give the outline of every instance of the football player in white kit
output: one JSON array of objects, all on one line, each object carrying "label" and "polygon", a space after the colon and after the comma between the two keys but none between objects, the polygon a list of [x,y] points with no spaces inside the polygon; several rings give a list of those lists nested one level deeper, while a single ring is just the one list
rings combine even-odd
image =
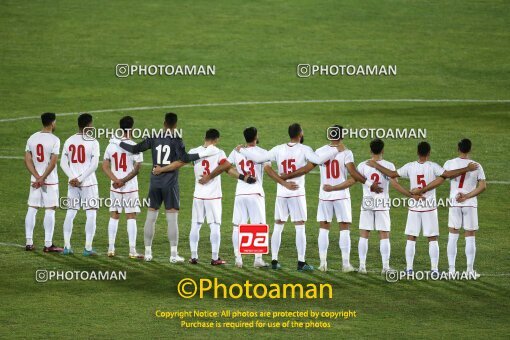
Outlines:
[{"label": "football player in white kit", "polygon": [[[210,239],[212,254],[211,261],[211,265],[222,265],[227,263],[219,257],[219,251],[221,239],[220,227],[222,218],[222,200],[221,177],[219,176],[213,178],[204,185],[199,182],[203,176],[209,175],[219,166],[225,163],[227,159],[225,152],[219,149],[217,154],[200,159],[193,162],[195,178],[195,186],[192,210],[192,221],[189,239],[191,253],[191,257],[189,261],[192,264],[198,264],[198,248],[201,226],[207,219],[210,229]],[[188,151],[191,153],[203,153],[211,145],[216,146],[219,141],[220,135],[219,131],[215,129],[210,129],[206,131],[203,145]],[[178,160],[164,167],[157,166],[153,170],[153,174],[158,175],[163,172],[173,171]],[[231,167],[227,171],[232,177],[239,178],[239,173]]]},{"label": "football player in white kit", "polygon": [[[233,228],[232,239],[235,257],[235,265],[240,268],[243,266],[242,257],[239,250],[239,225],[248,223],[255,224],[266,224],[265,205],[265,195],[263,187],[263,163],[257,163],[243,155],[235,149],[230,154],[225,162],[216,168],[211,174],[203,176],[198,182],[202,184],[206,184],[224,171],[228,171],[233,166],[240,175],[237,183],[235,196],[233,216]],[[248,148],[252,149],[254,153],[263,153],[267,151],[257,146],[258,140],[258,135],[256,127],[248,127],[243,132]],[[264,268],[269,266],[263,261],[262,254],[255,254],[254,267],[259,268]]]},{"label": "football player in white kit", "polygon": [[[391,222],[390,224],[389,183],[398,191],[408,197],[413,197],[410,191],[403,188],[396,179],[387,177],[377,170],[367,165],[367,161],[359,163],[357,169],[360,174],[378,184],[382,190],[381,192],[375,192],[366,184],[363,185],[363,197],[361,207],[359,226],[360,232],[358,247],[359,260],[360,264],[358,273],[366,274],[366,258],[368,250],[368,240],[370,235],[370,231],[378,230],[380,239],[380,251],[382,262],[382,274],[391,269],[389,264],[391,249],[389,237]],[[383,159],[384,147],[384,142],[380,139],[376,139],[370,142],[371,159],[392,170],[396,170],[394,164]],[[339,190],[344,190],[356,182],[351,178],[339,185],[333,186],[326,184],[323,191],[329,192]],[[417,194],[414,198],[419,198]]]},{"label": "football player in white kit", "polygon": [[322,187],[324,184],[337,185],[347,180],[347,174],[350,174],[354,180],[366,184],[374,190],[380,190],[377,184],[358,173],[354,164],[354,158],[352,152],[344,146],[342,133],[343,129],[340,125],[336,125],[328,129],[328,137],[330,143],[316,150],[316,154],[321,158],[319,162],[310,160],[296,171],[286,174],[280,175],[285,179],[300,177],[312,170],[318,164],[320,164],[321,181],[321,187],[319,193],[319,203],[317,213],[317,220],[320,226],[318,242],[321,265],[320,263],[319,270],[323,271],[327,271],[327,252],[329,244],[329,232],[334,213],[339,224],[339,245],[342,256],[342,268],[343,272],[351,272],[355,270],[350,263],[350,251],[351,247],[350,234],[350,225],[352,221],[350,194],[348,189],[340,191],[330,192],[325,192]]},{"label": "football player in white kit", "polygon": [[86,238],[83,256],[94,256],[98,254],[92,247],[94,237],[96,229],[96,215],[99,203],[98,184],[95,172],[98,166],[100,154],[99,145],[98,141],[84,134],[84,129],[92,127],[93,117],[87,113],[83,113],[78,118],[78,122],[79,132],[68,138],[64,143],[60,165],[64,172],[68,178],[68,200],[67,211],[64,223],[64,255],[70,255],[74,253],[70,243],[73,226],[73,222],[78,210],[82,207],[86,212],[86,219],[85,230]]},{"label": "football player in white kit", "polygon": [[55,222],[55,211],[59,201],[58,178],[56,165],[58,160],[60,145],[60,139],[53,134],[56,124],[56,115],[48,112],[41,115],[41,119],[43,127],[41,131],[35,133],[28,139],[25,150],[25,164],[28,170],[31,174],[31,181],[30,192],[28,200],[28,208],[25,220],[26,242],[25,250],[30,251],[35,249],[33,242],[33,233],[35,225],[38,208],[45,208],[45,214],[43,223],[45,231],[45,245],[43,249],[44,252],[61,252],[62,248],[54,246],[52,242]]},{"label": "football player in white kit", "polygon": [[[439,232],[435,188],[423,194],[423,199],[417,200],[411,199],[409,206],[407,222],[405,232],[407,236],[406,253],[406,271],[412,274],[415,251],[416,238],[420,235],[420,232],[423,228],[423,236],[427,237],[429,242],[429,253],[431,264],[431,272],[438,272],[439,249],[438,240]],[[375,168],[385,175],[392,178],[400,177],[409,178],[411,189],[420,189],[426,187],[428,183],[433,182],[437,177],[452,178],[459,176],[469,171],[473,171],[477,169],[476,163],[469,163],[466,167],[455,170],[446,170],[436,163],[429,161],[431,148],[429,143],[425,142],[419,142],[417,149],[418,160],[413,162],[408,163],[396,171],[387,168],[373,160],[368,161],[367,165]],[[412,190],[413,194],[418,191]]]},{"label": "football player in white kit", "polygon": [[[448,261],[450,273],[455,273],[455,266],[457,251],[457,242],[461,228],[465,229],[465,250],[468,273],[476,273],[474,270],[474,263],[476,251],[475,234],[478,229],[477,196],[481,193],[486,190],[486,180],[483,168],[479,163],[475,163],[479,166],[476,171],[468,172],[450,180],[450,200],[455,203],[449,207],[449,219],[448,223],[449,231],[447,250]],[[447,161],[444,165],[445,170],[453,170],[463,168],[469,165],[472,161],[469,156],[472,144],[469,139],[462,139],[458,144],[458,157]],[[440,177],[419,191],[426,192],[435,188],[444,182],[444,178]]]},{"label": "football player in white kit", "polygon": [[[143,153],[133,154],[121,148],[118,144],[110,143],[107,147],[104,154],[102,168],[105,173],[111,180],[110,197],[112,204],[110,207],[110,219],[108,225],[108,234],[109,246],[107,255],[111,257],[115,256],[115,241],[119,223],[120,213],[125,212],[127,221],[127,230],[129,245],[129,257],[133,259],[143,259],[143,255],[137,253],[136,248],[137,229],[136,216],[140,211],[137,176],[143,160]],[[134,121],[131,116],[126,116],[120,119],[119,125],[123,135],[121,140],[132,145],[137,144],[130,139]]]},{"label": "football player in white kit", "polygon": [[[285,181],[284,174],[289,174],[304,166],[309,162],[316,164],[322,164],[337,155],[339,151],[338,147],[333,147],[319,155],[314,152],[309,146],[303,145],[303,131],[300,125],[296,123],[289,126],[288,131],[290,142],[276,146],[268,152],[257,155],[252,152],[249,148],[241,149],[241,153],[247,157],[257,162],[276,162],[280,176],[270,176],[278,182],[277,189],[277,195],[275,203],[275,224],[271,238],[272,266],[273,270],[281,268],[278,259],[279,251],[281,243],[281,236],[285,222],[289,219],[294,223],[296,232],[296,245],[298,257],[297,268],[298,271],[313,271],[313,266],[307,264],[305,259],[306,251],[306,242],[305,223],[307,220],[307,209],[305,191],[305,176],[295,177],[294,184],[298,186],[297,190],[289,189],[286,187],[290,183]],[[265,168],[268,173],[274,172],[268,163]]]}]

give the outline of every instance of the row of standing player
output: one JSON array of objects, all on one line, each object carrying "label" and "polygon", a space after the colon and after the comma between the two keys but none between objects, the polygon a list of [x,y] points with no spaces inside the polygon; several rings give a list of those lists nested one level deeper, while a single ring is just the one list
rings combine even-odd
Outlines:
[{"label": "row of standing player", "polygon": [[[406,164],[396,172],[394,165],[382,159],[384,143],[378,139],[371,143],[372,159],[355,166],[352,152],[344,146],[341,136],[329,136],[331,143],[315,151],[302,144],[303,132],[298,123],[289,127],[290,142],[267,151],[257,146],[258,137],[256,128],[249,128],[244,131],[247,146],[235,148],[229,156],[215,147],[219,139],[219,131],[212,129],[207,131],[204,145],[185,153],[182,140],[174,138],[149,138],[136,145],[130,141],[112,140],[105,154],[104,170],[112,180],[112,195],[134,195],[135,190],[125,185],[134,182],[139,166],[134,165],[132,170],[126,168],[126,159],[124,155],[124,172],[130,170],[127,176],[122,177],[112,172],[114,165],[107,161],[114,159],[119,169],[116,153],[126,155],[122,150],[127,150],[130,164],[140,163],[137,154],[151,148],[154,167],[149,192],[150,206],[144,228],[145,260],[152,260],[152,242],[158,208],[165,203],[171,252],[170,262],[184,262],[177,252],[178,229],[177,214],[179,207],[178,168],[190,161],[194,162],[196,180],[190,237],[191,263],[198,263],[197,249],[200,228],[206,218],[211,228],[212,264],[224,264],[219,255],[221,212],[221,184],[218,175],[225,171],[238,180],[235,197],[232,238],[237,266],[242,266],[242,258],[238,249],[238,225],[249,222],[265,224],[265,207],[262,177],[264,171],[278,183],[277,198],[275,204],[275,224],[271,240],[272,268],[279,269],[278,256],[283,226],[289,217],[296,227],[296,246],[298,254],[298,270],[314,270],[305,260],[306,238],[304,225],[307,219],[304,174],[320,164],[321,182],[317,219],[320,224],[319,242],[320,270],[327,271],[327,253],[330,224],[335,214],[340,228],[340,245],[344,271],[353,271],[350,261],[350,235],[351,213],[349,187],[357,181],[363,183],[364,196],[388,198],[389,183],[405,196],[417,199],[426,198],[435,200],[434,188],[442,183],[445,178],[453,178],[451,193],[459,205],[450,208],[448,252],[450,270],[454,270],[456,243],[459,227],[466,229],[466,252],[469,270],[473,270],[474,252],[474,233],[478,227],[476,212],[476,196],[485,189],[485,178],[481,167],[467,158],[471,145],[467,139],[459,143],[460,157],[447,162],[444,169],[429,160],[431,146],[424,141],[418,145],[419,161]],[[414,243],[423,226],[423,236],[428,236],[432,270],[437,270],[439,254],[437,239],[438,233],[437,208],[430,209],[410,209],[406,229],[408,237],[406,249],[407,270],[411,272],[414,255]],[[389,234],[390,227],[389,206],[362,209],[360,217],[361,236],[359,243],[360,267],[359,272],[366,273],[365,263],[369,231],[378,229],[381,239],[380,247],[384,271],[388,270],[390,253]],[[114,243],[119,211],[112,211],[109,227],[110,255],[114,255]],[[177,116],[170,112],[165,117],[164,129],[176,129]],[[394,178],[399,176],[410,178],[412,191],[402,188]],[[120,128],[126,128],[126,138],[133,123],[131,117],[123,117]],[[88,234],[84,255],[95,254]],[[66,223],[64,223],[65,253],[70,251],[70,232],[66,239]],[[134,247],[130,233],[130,257],[140,257]],[[256,256],[254,266],[259,267],[267,266],[260,256]],[[68,175],[70,193],[75,187],[72,176]],[[80,130],[92,124],[81,122],[78,118]],[[67,140],[63,153],[72,152],[66,145],[74,145]],[[76,179],[82,187],[82,179],[86,169]],[[130,229],[129,220],[133,220],[136,232],[136,220],[128,216],[128,234]],[[278,165],[278,174],[271,167],[272,161]],[[87,209],[87,223],[89,219],[89,211],[95,209]],[[82,198],[90,197],[81,191]],[[127,118],[131,124],[123,124]],[[27,246],[30,239],[27,231]],[[347,180],[347,173],[353,177]]]}]

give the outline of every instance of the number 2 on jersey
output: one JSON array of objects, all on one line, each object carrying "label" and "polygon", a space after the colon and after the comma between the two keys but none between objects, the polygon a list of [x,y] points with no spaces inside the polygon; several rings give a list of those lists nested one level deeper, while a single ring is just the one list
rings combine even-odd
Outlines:
[{"label": "number 2 on jersey", "polygon": [[74,163],[85,163],[85,146],[81,144],[77,145],[73,144],[69,145],[69,150],[71,154],[71,162]]}]

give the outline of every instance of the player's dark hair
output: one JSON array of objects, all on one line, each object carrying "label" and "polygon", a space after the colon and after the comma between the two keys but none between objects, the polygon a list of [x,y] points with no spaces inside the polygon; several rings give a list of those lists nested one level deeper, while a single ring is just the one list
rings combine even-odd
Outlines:
[{"label": "player's dark hair", "polygon": [[459,151],[463,153],[469,153],[471,150],[472,144],[470,140],[466,138],[467,139],[461,139],[463,140],[459,141],[458,146]]},{"label": "player's dark hair", "polygon": [[172,128],[176,126],[177,122],[178,119],[176,114],[170,112],[165,114],[165,122],[168,127]]},{"label": "player's dark hair", "polygon": [[254,127],[247,127],[243,132],[245,139],[246,142],[249,143],[254,142],[257,136],[257,129]]},{"label": "player's dark hair", "polygon": [[129,116],[124,116],[126,117],[121,118],[119,122],[119,128],[125,131],[130,130],[132,129],[134,125],[134,121],[133,117]]},{"label": "player's dark hair", "polygon": [[214,129],[209,129],[208,131],[207,129],[205,136],[205,140],[209,140],[209,141],[218,139],[220,136],[220,134],[218,130]]},{"label": "player's dark hair", "polygon": [[370,142],[370,148],[372,153],[376,155],[378,155],[383,151],[384,147],[384,142],[380,139],[375,139]]},{"label": "player's dark hair", "polygon": [[431,148],[430,144],[427,142],[423,141],[419,143],[417,149],[418,155],[423,157],[427,156],[430,152]]},{"label": "player's dark hair", "polygon": [[93,121],[93,116],[88,113],[84,113],[78,116],[78,126],[80,129],[84,129],[86,127]]},{"label": "player's dark hair", "polygon": [[290,138],[292,139],[298,137],[301,132],[302,132],[302,129],[300,125],[301,124],[295,123],[291,125],[290,125],[288,129],[288,133]]},{"label": "player's dark hair", "polygon": [[56,120],[56,116],[55,113],[47,112],[46,112],[41,115],[41,117],[42,125],[46,127],[50,125]]},{"label": "player's dark hair", "polygon": [[337,124],[338,125],[332,125],[332,126],[328,128],[328,139],[331,140],[342,140],[343,138],[343,128],[342,126]]}]

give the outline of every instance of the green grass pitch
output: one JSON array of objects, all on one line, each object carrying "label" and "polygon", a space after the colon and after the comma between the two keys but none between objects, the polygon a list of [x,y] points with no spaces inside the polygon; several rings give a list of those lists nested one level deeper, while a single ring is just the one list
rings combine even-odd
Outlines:
[{"label": "green grass pitch", "polygon": [[[212,335],[224,338],[252,337],[261,338],[321,337],[336,338],[399,337],[437,338],[442,337],[507,338],[510,331],[510,269],[508,139],[510,124],[509,4],[504,1],[264,1],[152,1],[3,1],[0,5],[0,120],[30,116],[37,118],[0,122],[0,162],[2,170],[0,190],[0,338],[53,337],[63,338],[172,337],[203,338]],[[260,147],[269,148],[287,140],[286,126],[297,121],[304,127],[306,144],[316,148],[326,144],[325,128],[338,122],[346,127],[426,128],[433,160],[440,164],[456,155],[456,141],[467,136],[474,142],[472,157],[483,165],[489,182],[488,189],[479,199],[479,230],[475,267],[483,276],[476,281],[415,281],[390,284],[374,271],[365,276],[341,273],[337,229],[330,234],[329,265],[335,272],[303,274],[295,271],[294,227],[286,223],[280,256],[284,269],[278,273],[250,268],[237,269],[232,265],[231,224],[235,181],[223,176],[223,216],[221,254],[231,264],[220,268],[207,265],[209,255],[208,226],[203,226],[199,251],[202,265],[169,265],[164,217],[159,217],[154,246],[155,262],[145,263],[128,260],[125,218],[121,218],[117,240],[118,258],[106,258],[108,210],[99,210],[95,247],[102,255],[96,258],[70,257],[42,254],[43,211],[39,211],[34,237],[38,251],[29,254],[16,245],[24,245],[24,223],[29,176],[21,159],[27,138],[41,127],[37,116],[44,111],[63,113],[109,109],[217,103],[292,101],[343,99],[410,99],[414,98],[508,100],[499,102],[323,102],[188,107],[93,113],[96,127],[116,127],[120,116],[130,113],[139,128],[161,127],[165,111],[176,111],[188,150],[201,144],[205,130],[214,126],[222,132],[219,146],[227,152],[242,141],[242,129],[250,125],[259,127]],[[249,310],[253,311],[316,310],[357,310],[358,318],[332,322],[329,329],[216,329],[181,329],[179,321],[156,319],[155,310]],[[177,296],[176,283],[183,278],[219,278],[222,282],[332,283],[334,299],[313,300],[185,299]],[[297,63],[324,64],[397,64],[399,74],[394,77],[296,77]],[[216,64],[215,77],[115,77],[115,64]],[[36,283],[36,269],[83,270],[127,270],[128,280],[104,282],[83,281]],[[308,174],[306,184],[309,220],[307,225],[307,262],[318,266],[316,211],[319,175]],[[190,226],[193,180],[190,167],[181,170],[180,254],[189,257],[188,236]],[[392,209],[391,266],[404,269],[406,209]],[[415,159],[416,140],[386,140],[385,158],[400,166]],[[356,266],[361,187],[352,188],[352,263]],[[76,115],[58,116],[56,135],[63,141],[76,130]],[[440,209],[440,268],[446,270],[447,209]],[[272,226],[276,186],[267,176],[264,183],[268,223]],[[354,152],[356,163],[369,157],[368,140],[354,139],[344,141]],[[377,236],[370,236],[367,269],[381,270]],[[430,263],[425,239],[418,239],[415,269],[427,270]],[[72,242],[77,251],[84,242],[84,212],[76,217]],[[58,210],[56,216],[55,243],[63,245],[62,225],[66,211]],[[139,177],[141,196],[147,193],[150,167],[144,166]],[[108,198],[108,180],[98,169],[100,195]],[[138,248],[142,251],[144,212],[138,218]],[[465,267],[464,240],[459,240],[458,269]],[[63,172],[59,169],[61,197],[67,195]],[[447,183],[438,190],[439,197],[447,197]],[[108,141],[100,140],[102,154]]]}]

